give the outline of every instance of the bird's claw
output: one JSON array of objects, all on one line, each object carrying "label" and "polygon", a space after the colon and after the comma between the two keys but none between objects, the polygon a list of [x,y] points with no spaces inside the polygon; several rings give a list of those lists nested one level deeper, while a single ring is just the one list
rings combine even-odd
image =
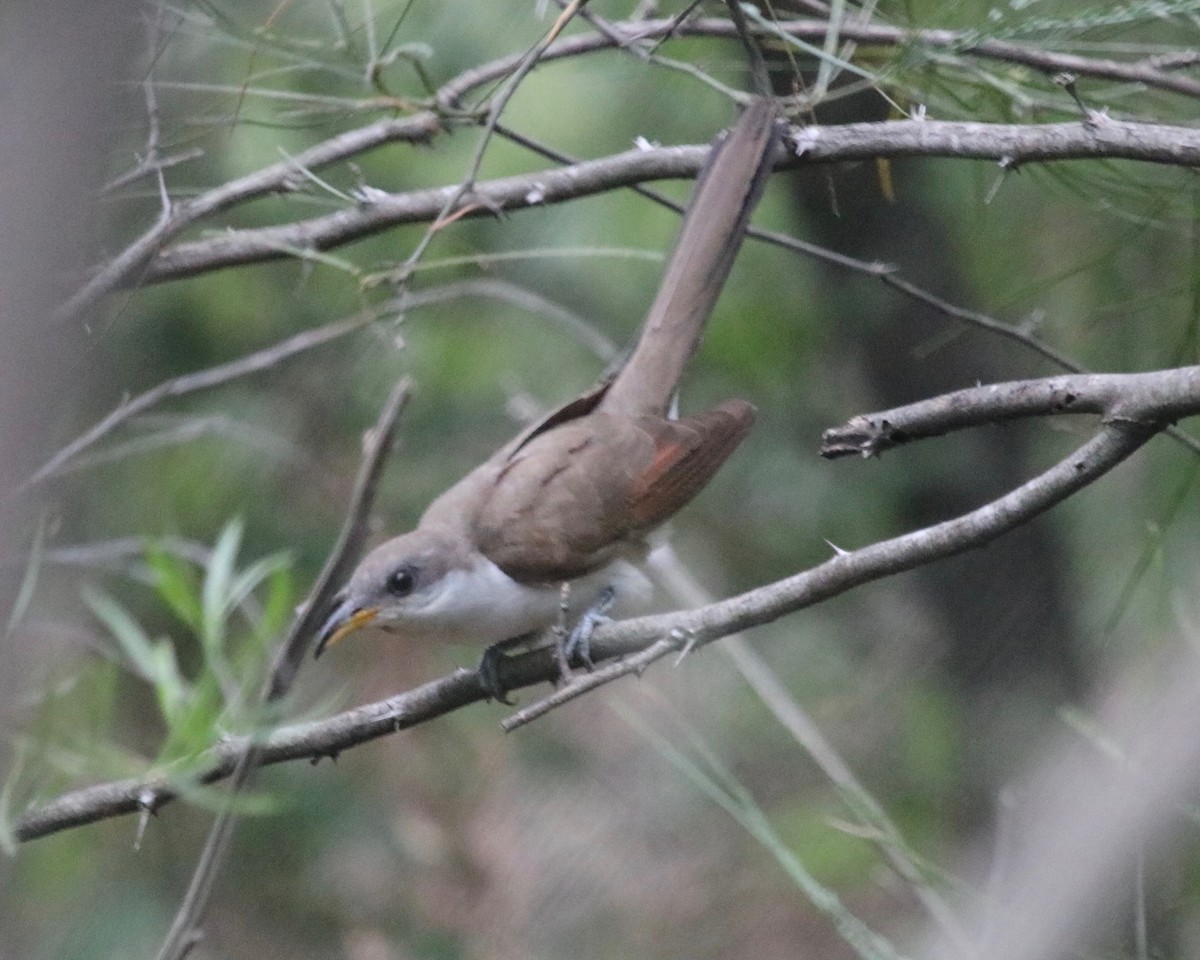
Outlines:
[{"label": "bird's claw", "polygon": [[596,628],[612,620],[606,615],[615,600],[615,589],[609,585],[599,595],[594,603],[585,611],[567,636],[560,640],[558,660],[563,681],[568,683],[571,678],[569,663],[576,657],[590,672],[595,666],[590,653],[590,640]]},{"label": "bird's claw", "polygon": [[501,683],[499,667],[500,662],[507,659],[500,644],[494,644],[486,648],[476,671],[480,685],[489,699],[510,706],[514,703],[508,696],[508,689]]}]

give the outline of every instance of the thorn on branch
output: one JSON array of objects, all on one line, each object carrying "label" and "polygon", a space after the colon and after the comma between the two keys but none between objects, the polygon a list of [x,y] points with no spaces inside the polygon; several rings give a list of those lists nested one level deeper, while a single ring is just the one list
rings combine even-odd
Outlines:
[{"label": "thorn on branch", "polygon": [[834,556],[846,556],[849,552],[835,544],[831,541],[823,538],[825,543],[828,545],[833,552]]},{"label": "thorn on branch", "polygon": [[379,188],[374,187],[368,184],[363,184],[350,190],[350,194],[360,207],[370,207],[389,196],[388,192]]},{"label": "thorn on branch", "polygon": [[[678,667],[682,662],[693,650],[696,646],[698,639],[696,632],[692,630],[683,628],[676,628],[670,632],[669,636],[680,648],[674,664]],[[634,672],[639,679],[645,670],[645,665]]]},{"label": "thorn on branch", "polygon": [[1078,76],[1068,72],[1059,72],[1052,77],[1052,82],[1064,89],[1072,98],[1082,114],[1085,126],[1096,128],[1105,126],[1109,119],[1107,106],[1097,111],[1090,108],[1084,103],[1077,89]]},{"label": "thorn on branch", "polygon": [[150,788],[145,788],[138,793],[137,804],[140,812],[133,847],[135,852],[139,850],[151,817],[155,816],[159,799],[158,794]]},{"label": "thorn on branch", "polygon": [[791,142],[795,156],[802,157],[811,149],[822,136],[821,128],[815,125],[800,127],[793,127],[787,139]]}]

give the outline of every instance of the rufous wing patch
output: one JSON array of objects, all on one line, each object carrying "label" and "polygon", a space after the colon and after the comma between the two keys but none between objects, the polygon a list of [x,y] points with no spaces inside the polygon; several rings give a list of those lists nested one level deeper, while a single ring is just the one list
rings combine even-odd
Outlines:
[{"label": "rufous wing patch", "polygon": [[648,530],[663,522],[687,503],[705,486],[746,435],[753,424],[756,408],[744,401],[731,399],[704,413],[674,421],[656,420],[646,425],[654,436],[655,451],[649,465],[634,479],[629,492],[629,511],[636,529]]}]

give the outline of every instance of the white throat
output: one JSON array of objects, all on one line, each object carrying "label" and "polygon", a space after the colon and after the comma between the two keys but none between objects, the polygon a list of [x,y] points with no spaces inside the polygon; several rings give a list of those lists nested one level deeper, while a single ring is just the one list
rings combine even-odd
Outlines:
[{"label": "white throat", "polygon": [[[553,626],[560,617],[561,589],[558,584],[528,585],[513,580],[488,559],[478,555],[470,567],[451,569],[424,593],[410,597],[402,619],[381,624],[390,632],[414,639],[491,644]],[[630,615],[647,605],[653,589],[650,580],[628,561],[617,560],[594,572],[570,582],[568,618],[571,622],[595,602],[600,592],[611,585],[616,591],[615,615]]]}]

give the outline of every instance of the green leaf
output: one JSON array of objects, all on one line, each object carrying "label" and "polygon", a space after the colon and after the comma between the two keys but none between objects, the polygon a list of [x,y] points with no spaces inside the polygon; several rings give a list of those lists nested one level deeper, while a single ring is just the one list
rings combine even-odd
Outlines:
[{"label": "green leaf", "polygon": [[256,630],[260,646],[280,634],[293,616],[295,604],[292,571],[292,559],[289,553],[287,563],[273,570],[269,578],[262,616]]},{"label": "green leaf", "polygon": [[154,579],[153,585],[156,592],[178,618],[193,632],[199,634],[202,628],[203,615],[199,598],[199,587],[189,563],[169,553],[156,544],[150,544],[146,551],[146,560]]},{"label": "green leaf", "polygon": [[200,636],[207,653],[211,656],[220,650],[224,637],[224,621],[229,608],[228,600],[235,571],[235,563],[243,532],[243,523],[240,518],[235,518],[225,526],[215,546],[207,568],[202,591],[202,627]]},{"label": "green leaf", "polygon": [[169,640],[163,639],[153,643],[151,651],[155,667],[155,691],[162,716],[169,727],[176,722],[181,711],[192,696],[193,691],[180,672],[173,645]]},{"label": "green leaf", "polygon": [[287,567],[290,562],[290,555],[286,552],[279,552],[259,560],[237,575],[230,585],[226,603],[226,613],[240,605],[262,582],[270,577],[278,570]]},{"label": "green leaf", "polygon": [[85,601],[114,637],[125,657],[136,673],[153,686],[165,721],[170,726],[180,707],[190,696],[190,689],[178,668],[173,647],[168,640],[152,641],[132,615],[110,595],[96,588],[86,586],[83,591]]},{"label": "green leaf", "polygon": [[196,756],[209,747],[215,738],[215,728],[222,711],[223,699],[220,686],[213,675],[206,674],[197,680],[188,698],[171,717],[166,738],[159,752],[159,762],[169,762]]},{"label": "green leaf", "polygon": [[153,683],[156,678],[157,665],[155,659],[152,642],[133,616],[111,596],[98,588],[86,586],[82,590],[85,601],[95,615],[104,625],[117,642],[123,654],[136,673],[144,679]]}]

